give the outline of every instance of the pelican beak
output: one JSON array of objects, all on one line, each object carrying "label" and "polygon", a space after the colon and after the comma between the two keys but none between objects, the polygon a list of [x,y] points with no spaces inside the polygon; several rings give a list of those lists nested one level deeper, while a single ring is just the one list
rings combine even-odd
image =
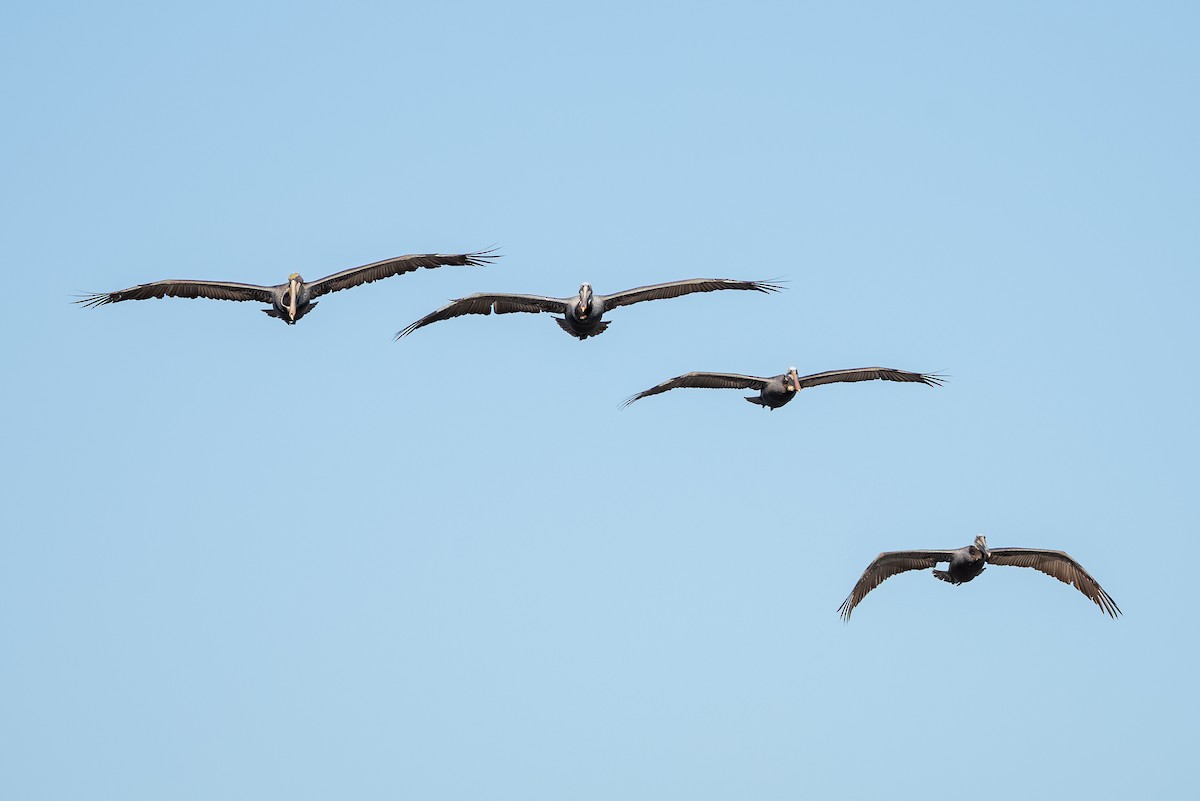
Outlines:
[{"label": "pelican beak", "polygon": [[578,315],[581,319],[586,318],[588,314],[588,309],[592,295],[592,291],[590,285],[586,283],[580,287],[579,298]]},{"label": "pelican beak", "polygon": [[296,318],[297,304],[297,299],[299,287],[299,281],[296,277],[289,278],[289,304],[288,308],[290,321],[295,322]]},{"label": "pelican beak", "polygon": [[799,392],[799,379],[797,371],[794,369],[790,371],[790,375],[792,380],[789,390],[793,392]]}]

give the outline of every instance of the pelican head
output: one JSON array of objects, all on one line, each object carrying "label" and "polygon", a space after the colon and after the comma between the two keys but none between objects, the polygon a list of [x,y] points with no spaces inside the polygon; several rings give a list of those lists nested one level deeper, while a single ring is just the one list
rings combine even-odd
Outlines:
[{"label": "pelican head", "polygon": [[797,368],[793,366],[788,369],[787,377],[790,381],[785,380],[785,385],[789,391],[798,392],[800,388],[799,385],[799,378]]},{"label": "pelican head", "polygon": [[986,557],[988,553],[986,538],[984,535],[980,534],[975,537],[974,542],[974,546]]},{"label": "pelican head", "polygon": [[303,283],[302,277],[297,273],[291,273],[288,278],[289,292],[288,290],[289,301],[288,306],[289,320],[295,323],[300,288]]},{"label": "pelican head", "polygon": [[593,293],[590,284],[585,282],[581,286],[579,290],[579,300],[576,306],[576,314],[578,318],[583,319],[587,317],[591,310]]}]

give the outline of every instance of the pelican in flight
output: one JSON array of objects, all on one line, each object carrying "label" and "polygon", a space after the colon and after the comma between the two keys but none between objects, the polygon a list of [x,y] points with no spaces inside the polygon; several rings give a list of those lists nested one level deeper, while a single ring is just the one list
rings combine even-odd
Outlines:
[{"label": "pelican in flight", "polygon": [[499,257],[491,250],[462,254],[415,254],[401,256],[341,271],[312,282],[307,282],[297,273],[291,273],[286,283],[270,286],[218,281],[181,280],[169,279],[136,286],[115,292],[88,294],[76,302],[90,308],[128,300],[142,300],[165,297],[202,298],[237,301],[255,301],[268,304],[272,307],[261,311],[290,325],[294,324],[317,305],[315,299],[323,295],[424,268],[434,268],[442,266],[482,266]]},{"label": "pelican in flight", "polygon": [[776,284],[764,282],[697,278],[646,286],[607,295],[595,295],[589,283],[582,284],[576,297],[558,298],[535,295],[492,293],[478,293],[456,300],[416,321],[397,333],[396,340],[431,323],[470,314],[488,315],[520,312],[562,314],[554,320],[565,332],[581,340],[603,333],[610,323],[601,319],[604,313],[613,309],[645,301],[673,298],[693,293],[726,290],[751,290],[766,293],[776,292],[784,288]]},{"label": "pelican in flight", "polygon": [[758,397],[745,397],[745,400],[771,410],[784,406],[803,389],[830,383],[867,381],[875,379],[898,382],[917,382],[932,386],[941,386],[944,380],[936,374],[925,374],[880,367],[869,367],[829,371],[800,377],[795,367],[790,367],[787,373],[769,378],[727,373],[692,372],[667,380],[624,401],[622,407],[649,396],[663,393],[676,388],[721,388],[759,390]]},{"label": "pelican in flight", "polygon": [[957,586],[971,581],[983,572],[987,564],[1033,568],[1076,588],[1115,620],[1121,612],[1110,596],[1088,572],[1065,552],[1056,550],[1017,548],[988,549],[985,536],[977,535],[972,545],[953,550],[922,550],[880,553],[867,568],[838,611],[848,621],[853,610],[871,590],[888,578],[901,572],[930,568],[941,562],[949,562],[948,570],[932,570],[933,576]]}]

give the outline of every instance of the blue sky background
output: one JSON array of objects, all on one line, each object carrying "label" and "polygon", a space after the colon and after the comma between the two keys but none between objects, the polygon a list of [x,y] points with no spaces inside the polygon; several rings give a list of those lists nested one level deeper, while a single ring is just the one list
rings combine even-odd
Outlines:
[{"label": "blue sky background", "polygon": [[[1191,790],[1198,712],[1195,592],[1168,571],[1191,569],[1197,480],[1198,116],[1200,13],[1192,3],[633,4],[57,3],[7,3],[0,19],[5,370],[0,588],[0,788],[9,799],[411,798],[415,799],[920,798],[968,785],[973,797],[1181,797]],[[505,256],[494,267],[427,270],[331,296],[294,328],[249,305],[173,299],[81,310],[71,296],[171,277],[278,283],[294,270],[309,278],[402,253],[467,251],[497,243]],[[620,309],[603,337],[578,343],[543,315],[455,319],[393,344],[392,333],[451,298],[489,289],[565,296],[589,280],[599,293],[692,276],[789,279],[778,297],[728,292]],[[1079,559],[1126,612],[1114,623],[1075,591],[1033,571],[999,568],[958,589],[913,572],[882,584],[844,625],[834,611],[878,551],[966,545],[979,532],[994,546],[1061,547]],[[768,414],[727,391],[678,391],[617,410],[622,398],[689,369],[775,374],[794,364],[802,373],[876,364],[952,375],[946,388],[877,383],[818,388]]]}]

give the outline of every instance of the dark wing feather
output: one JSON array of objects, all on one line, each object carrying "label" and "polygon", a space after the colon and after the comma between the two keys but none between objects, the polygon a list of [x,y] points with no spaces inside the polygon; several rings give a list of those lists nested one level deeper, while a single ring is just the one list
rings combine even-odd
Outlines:
[{"label": "dark wing feather", "polygon": [[466,315],[488,315],[494,312],[500,314],[523,312],[533,313],[546,312],[566,314],[569,310],[569,300],[532,295],[478,293],[456,300],[416,321],[394,335],[397,339],[431,323]]},{"label": "dark wing feather", "polygon": [[743,281],[728,279],[688,279],[636,288],[609,295],[601,296],[604,310],[625,306],[644,301],[674,298],[693,293],[726,290],[751,290],[766,293],[776,292],[785,288],[777,284],[754,281]]},{"label": "dark wing feather", "polygon": [[873,380],[882,380],[898,382],[918,382],[931,386],[941,386],[944,380],[936,374],[925,374],[880,367],[865,367],[850,369],[829,371],[800,377],[800,387],[804,388],[839,382],[855,382]]},{"label": "dark wing feather", "polygon": [[952,550],[924,550],[918,551],[885,552],[878,555],[863,573],[850,594],[838,610],[844,620],[849,620],[853,610],[867,594],[885,580],[898,573],[935,567],[938,562],[948,562],[956,551]]},{"label": "dark wing feather", "polygon": [[662,393],[677,388],[720,388],[761,390],[768,384],[769,379],[746,375],[704,372],[691,372],[670,379],[626,399],[622,404],[622,408],[642,398]]},{"label": "dark wing feather", "polygon": [[140,285],[110,293],[93,293],[86,295],[76,302],[90,308],[128,300],[142,300],[166,297],[199,298],[238,301],[256,301],[264,303],[273,303],[273,288],[232,282],[179,280],[170,279]]},{"label": "dark wing feather", "polygon": [[1111,617],[1115,618],[1121,613],[1114,601],[1087,571],[1065,552],[1054,550],[1015,548],[989,549],[987,563],[997,565],[1006,565],[1032,568],[1037,570],[1075,587]]},{"label": "dark wing feather", "polygon": [[500,257],[491,249],[464,254],[414,254],[401,256],[349,269],[330,275],[308,284],[310,296],[314,297],[414,271],[421,268],[434,268],[442,266],[483,266]]}]

